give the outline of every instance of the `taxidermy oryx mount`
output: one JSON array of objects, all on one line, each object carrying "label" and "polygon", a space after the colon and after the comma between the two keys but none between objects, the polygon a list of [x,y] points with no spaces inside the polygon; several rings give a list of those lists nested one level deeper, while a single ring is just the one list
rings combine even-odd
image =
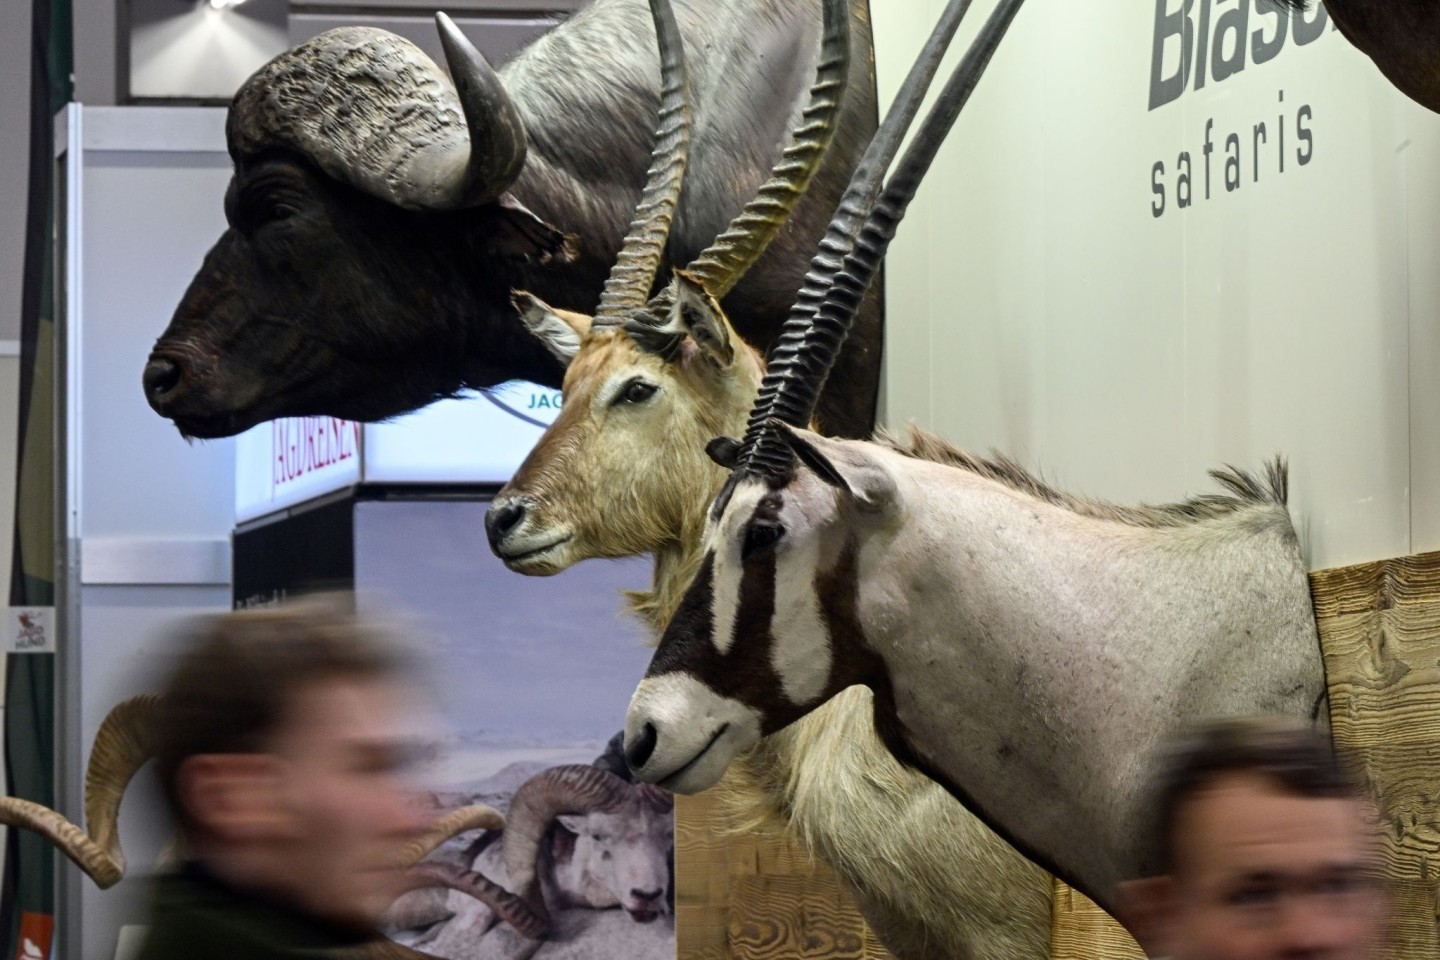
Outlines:
[{"label": "taxidermy oryx mount", "polygon": [[[1234,469],[1213,474],[1228,492],[1161,507],[1122,507],[1062,494],[1005,459],[981,460],[916,429],[908,439],[867,442],[827,439],[805,429],[834,356],[906,208],[958,109],[947,88],[876,202],[817,313],[792,316],[770,363],[743,440],[714,440],[710,452],[732,471],[707,517],[704,557],[631,702],[626,721],[626,756],[638,778],[687,794],[716,784],[733,758],[856,683],[873,691],[877,732],[896,757],[928,774],[1032,858],[1109,909],[1118,880],[1149,873],[1139,827],[1151,751],[1162,739],[1201,717],[1258,714],[1321,717],[1325,683],[1305,569],[1285,502],[1285,470],[1277,461],[1262,480]],[[990,43],[1016,4],[1003,2],[981,33]]]},{"label": "taxidermy oryx mount", "polygon": [[[642,307],[594,318],[552,309],[525,293],[516,298],[529,327],[566,366],[564,409],[494,502],[485,521],[493,550],[512,570],[531,575],[553,575],[586,558],[654,554],[653,587],[630,600],[657,637],[677,607],[702,555],[705,511],[726,476],[704,453],[705,442],[718,434],[742,433],[765,371],[760,354],[741,341],[716,301],[737,281],[795,202],[836,114],[843,68],[843,2],[826,0],[826,42],[810,105],[767,189],[749,207],[772,214],[763,220],[743,214],[703,257],[675,274],[675,282]],[[976,819],[934,781],[896,762],[875,735],[869,693],[856,687],[748,754],[726,791],[748,818],[777,817],[852,888],[868,922],[888,949],[900,958],[1046,957],[1050,933],[1051,880]],[[815,308],[841,265],[970,0],[951,0],[859,166],[798,299]],[[987,58],[973,56],[961,67],[978,78]],[[720,250],[743,252],[718,271]],[[650,278],[639,276],[636,286],[642,296]]]}]

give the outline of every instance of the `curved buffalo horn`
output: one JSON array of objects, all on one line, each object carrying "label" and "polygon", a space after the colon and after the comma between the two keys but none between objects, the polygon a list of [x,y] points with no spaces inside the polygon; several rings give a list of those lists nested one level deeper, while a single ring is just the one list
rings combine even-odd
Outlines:
[{"label": "curved buffalo horn", "polygon": [[526,144],[523,121],[492,70],[452,23],[441,15],[437,19],[446,54],[455,77],[453,87],[443,71],[411,42],[388,31],[366,27],[344,27],[326,32],[274,58],[250,77],[235,94],[226,122],[228,149],[238,166],[278,149],[295,151],[334,178],[368,194],[410,210],[438,210],[477,206],[498,198],[519,174],[525,158]]},{"label": "curved buffalo horn", "polygon": [[604,287],[591,328],[618,326],[629,314],[645,305],[660,263],[680,193],[688,152],[692,123],[683,41],[669,0],[649,0],[657,32],[662,74],[662,95],[657,138],[646,183],[631,226]]},{"label": "curved buffalo horn", "polygon": [[155,695],[141,695],[123,702],[110,711],[97,732],[86,774],[85,806],[88,834],[57,812],[30,801],[6,797],[0,799],[0,822],[37,832],[47,839],[86,873],[103,890],[120,881],[125,871],[125,861],[118,837],[117,822],[123,792],[136,771],[154,754],[156,713],[160,698]]},{"label": "curved buffalo horn", "polygon": [[432,887],[443,887],[464,893],[484,903],[500,918],[528,938],[535,940],[543,939],[548,930],[548,919],[535,913],[522,899],[479,873],[451,864],[426,862],[414,865],[406,871],[407,891]]},{"label": "curved buffalo horn", "polygon": [[[527,156],[527,139],[523,121],[500,80],[488,62],[445,13],[437,12],[435,17],[446,58],[466,121],[469,142],[467,150],[437,151],[417,157],[414,168],[421,187],[431,186],[436,195],[426,206],[431,209],[455,209],[481,205],[498,198],[519,177]],[[425,167],[434,164],[433,172]]]},{"label": "curved buffalo horn", "polygon": [[706,250],[687,266],[685,271],[700,280],[708,293],[719,300],[729,293],[777,236],[819,168],[834,137],[849,78],[851,46],[849,0],[824,0],[822,44],[808,102],[786,148],[759,191]]},{"label": "curved buffalo horn", "polygon": [[400,863],[407,867],[417,864],[446,841],[462,833],[475,829],[502,830],[505,825],[505,818],[494,808],[479,803],[457,809],[439,819],[421,836],[407,844],[400,856]]},{"label": "curved buffalo horn", "polygon": [[981,29],[975,43],[952,74],[940,96],[866,219],[817,311],[808,323],[791,314],[775,349],[749,424],[739,467],[742,472],[770,473],[787,471],[792,461],[790,451],[767,427],[771,417],[798,426],[806,426],[855,315],[901,219],[926,172],[1024,0],[1002,0]]},{"label": "curved buffalo horn", "polygon": [[632,786],[611,772],[592,766],[575,764],[558,766],[543,771],[530,779],[517,790],[508,809],[504,856],[510,886],[536,914],[548,922],[549,918],[540,893],[536,862],[545,833],[555,816],[568,813],[581,814],[599,810],[615,810],[630,797]]}]

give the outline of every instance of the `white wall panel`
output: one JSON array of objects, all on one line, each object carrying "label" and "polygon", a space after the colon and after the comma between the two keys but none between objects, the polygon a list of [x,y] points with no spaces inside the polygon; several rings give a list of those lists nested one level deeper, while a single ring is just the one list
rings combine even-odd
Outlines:
[{"label": "white wall panel", "polygon": [[[1095,5],[1030,0],[1020,14],[902,226],[890,257],[887,413],[892,425],[913,419],[968,447],[1006,451],[1070,489],[1119,500],[1166,500],[1208,489],[1205,469],[1228,462],[1252,467],[1279,451],[1291,458],[1292,508],[1315,568],[1440,548],[1440,465],[1436,270],[1440,216],[1433,171],[1440,163],[1440,119],[1407,102],[1333,29],[1300,46],[1291,28],[1279,56],[1194,90],[1152,111],[1148,107],[1158,4]],[[881,97],[891,98],[944,3],[927,1],[875,10]],[[1212,28],[1248,9],[1247,44],[1273,41],[1277,16],[1241,0],[1200,0],[1191,15],[1209,8]],[[1192,154],[1192,206],[1181,209],[1175,194],[1179,152]],[[1240,155],[1238,188],[1226,189],[1227,137],[1234,133]],[[958,52],[994,5],[978,3],[954,48]],[[1166,207],[1155,217],[1152,170],[1163,161]],[[1165,46],[1162,75],[1179,65],[1179,37]],[[1207,124],[1212,146],[1208,200],[1203,167]],[[1296,130],[1302,109],[1312,140],[1307,147]],[[1159,0],[1158,12],[1175,13],[1179,0]]]}]

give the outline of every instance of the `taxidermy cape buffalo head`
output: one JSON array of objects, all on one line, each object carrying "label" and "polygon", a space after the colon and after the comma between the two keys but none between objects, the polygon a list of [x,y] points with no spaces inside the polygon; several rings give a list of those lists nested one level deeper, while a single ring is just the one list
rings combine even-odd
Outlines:
[{"label": "taxidermy cape buffalo head", "polygon": [[[482,290],[447,279],[457,257],[474,271],[494,271],[508,264],[541,264],[568,256],[566,238],[505,193],[526,161],[526,137],[522,122],[493,71],[443,14],[440,28],[456,86],[417,47],[390,33],[370,28],[334,29],[275,59],[249,79],[235,97],[227,121],[227,141],[236,169],[224,202],[229,227],[206,258],[144,369],[144,389],[151,406],[189,436],[228,436],[273,416],[324,413],[356,419],[379,419],[424,405],[473,379],[485,381],[463,348],[475,314],[504,310],[503,298],[490,305],[475,302]],[[514,350],[495,344],[511,375],[555,383],[559,366],[516,325]]]},{"label": "taxidermy cape buffalo head", "polygon": [[[219,438],[279,416],[324,414],[371,421],[396,416],[462,390],[520,378],[559,387],[564,366],[524,327],[511,301],[511,290],[529,290],[556,308],[593,313],[645,181],[660,100],[660,75],[650,14],[642,0],[597,0],[495,72],[446,19],[439,20],[454,84],[411,43],[383,31],[350,27],[322,35],[278,57],[246,82],[233,101],[226,134],[236,169],[224,204],[229,227],[209,253],[146,364],[143,389],[151,406],[189,436]],[[710,244],[765,179],[790,126],[799,119],[818,44],[821,0],[676,0],[677,22],[701,54],[692,65],[697,155],[667,245],[665,263],[689,263]],[[854,51],[851,82],[833,147],[783,232],[724,302],[741,336],[763,350],[774,344],[817,242],[876,123],[867,0],[849,0]],[[817,415],[825,429],[847,436],[869,435],[877,395],[882,325],[878,293],[866,303]],[[670,278],[662,263],[656,290]]]}]

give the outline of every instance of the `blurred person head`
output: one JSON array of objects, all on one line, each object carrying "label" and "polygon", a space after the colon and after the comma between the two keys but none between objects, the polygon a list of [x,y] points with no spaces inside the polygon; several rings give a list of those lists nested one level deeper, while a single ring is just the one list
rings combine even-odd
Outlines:
[{"label": "blurred person head", "polygon": [[1384,926],[1386,902],[1378,877],[1380,848],[1374,806],[1336,756],[1328,739],[1308,726],[1280,720],[1227,720],[1208,724],[1173,745],[1159,771],[1155,787],[1150,862],[1158,867],[1157,875],[1122,886],[1122,914],[1150,956],[1186,960],[1359,960],[1375,955]]},{"label": "blurred person head", "polygon": [[284,607],[215,616],[196,622],[164,691],[157,760],[161,783],[196,861],[221,881],[284,903],[317,918],[367,930],[403,890],[397,855],[428,826],[405,771],[420,730],[407,664],[392,636],[354,616],[334,597]]}]

